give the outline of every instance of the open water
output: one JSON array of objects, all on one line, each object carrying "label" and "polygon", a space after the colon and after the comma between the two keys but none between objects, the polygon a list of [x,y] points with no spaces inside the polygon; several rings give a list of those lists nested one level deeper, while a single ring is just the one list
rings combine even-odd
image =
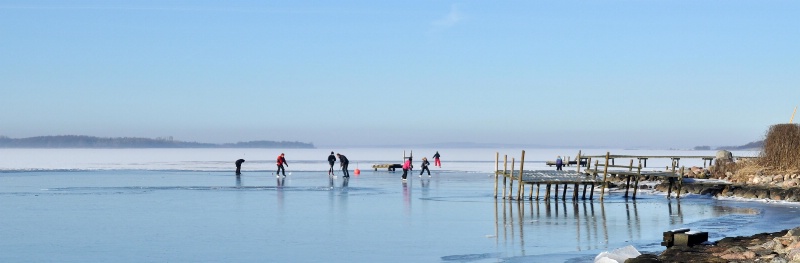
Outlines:
[{"label": "open water", "polygon": [[[775,231],[800,226],[797,204],[756,201],[721,200],[695,195],[669,200],[658,194],[644,194],[634,201],[624,199],[619,192],[609,193],[603,202],[592,200],[509,201],[494,199],[494,151],[481,149],[441,149],[443,168],[433,167],[431,176],[419,177],[417,168],[405,183],[399,179],[401,172],[373,171],[368,165],[380,162],[400,162],[403,149],[347,149],[345,153],[351,161],[351,178],[328,177],[325,159],[329,151],[313,149],[285,151],[289,167],[286,178],[277,178],[272,169],[277,152],[261,149],[129,149],[103,150],[77,149],[1,149],[0,163],[0,262],[393,262],[591,262],[598,253],[630,245],[644,252],[660,252],[662,231],[681,228],[710,232],[710,239]],[[526,167],[548,169],[543,162],[573,150],[533,150],[526,157]],[[241,177],[233,174],[233,160],[246,158]],[[679,153],[664,151],[657,155],[704,155],[709,153]],[[356,166],[361,170],[360,176],[353,173]],[[420,151],[415,151],[415,160],[421,157]]]}]

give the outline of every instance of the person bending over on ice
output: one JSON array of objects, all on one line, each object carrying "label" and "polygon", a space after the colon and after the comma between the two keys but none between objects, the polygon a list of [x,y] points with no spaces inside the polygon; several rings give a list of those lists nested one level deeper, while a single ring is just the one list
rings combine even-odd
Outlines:
[{"label": "person bending over on ice", "polygon": [[430,164],[427,159],[428,158],[424,157],[422,159],[421,166],[422,168],[420,173],[420,177],[426,170],[430,178],[430,171],[428,167]]},{"label": "person bending over on ice", "polygon": [[329,169],[329,176],[331,175],[335,175],[333,170],[334,164],[336,160],[336,155],[335,157],[333,150],[330,155],[329,155],[327,160],[328,160],[330,166]]},{"label": "person bending over on ice", "polygon": [[236,170],[236,175],[240,175],[241,173],[240,174],[241,164],[246,161],[243,159],[239,159],[235,162]]},{"label": "person bending over on ice", "polygon": [[437,150],[437,152],[432,156],[434,159],[434,166],[436,166],[440,168],[441,168],[440,155]]},{"label": "person bending over on ice", "polygon": [[402,166],[403,171],[402,178],[404,180],[406,180],[407,176],[409,170],[413,167],[411,163],[411,158],[409,158],[405,160]]},{"label": "person bending over on ice", "polygon": [[288,163],[286,162],[284,153],[282,153],[278,156],[277,161],[277,168],[276,175],[281,174],[285,177],[285,172],[284,163],[288,168]]},{"label": "person bending over on ice", "polygon": [[340,165],[342,169],[344,179],[345,178],[349,178],[349,174],[348,169],[349,161],[346,156],[341,154],[337,153],[338,158],[339,156]]}]

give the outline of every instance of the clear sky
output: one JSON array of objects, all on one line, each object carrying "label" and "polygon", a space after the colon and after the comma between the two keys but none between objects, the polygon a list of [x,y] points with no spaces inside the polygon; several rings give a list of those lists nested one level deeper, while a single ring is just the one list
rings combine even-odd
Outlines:
[{"label": "clear sky", "polygon": [[678,147],[738,145],[762,139],[770,125],[789,122],[794,107],[800,105],[800,1],[562,1],[163,1],[59,1],[5,0],[0,4],[0,134],[14,138],[47,135],[87,135],[105,137],[173,137],[178,140],[208,142],[267,140],[311,142],[318,146],[352,146],[454,142],[498,143],[551,146]]}]

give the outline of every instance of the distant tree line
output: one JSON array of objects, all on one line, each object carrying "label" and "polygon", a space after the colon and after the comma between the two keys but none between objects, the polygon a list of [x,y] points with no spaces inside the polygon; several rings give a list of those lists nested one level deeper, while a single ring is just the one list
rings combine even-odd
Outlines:
[{"label": "distant tree line", "polygon": [[0,136],[0,148],[315,148],[312,143],[281,141],[266,141],[264,140],[221,144],[177,141],[170,137],[159,137],[155,139],[148,138],[124,137],[109,138],[78,135],[60,135],[58,136],[43,136],[24,138],[10,138],[6,136]]},{"label": "distant tree line", "polygon": [[[721,146],[716,148],[716,150],[759,150],[763,148],[765,144],[763,140],[759,141],[757,141],[748,143],[744,145],[738,146]],[[697,150],[711,150],[711,146],[696,146],[692,149]]]},{"label": "distant tree line", "polygon": [[716,149],[721,150],[759,150],[763,149],[765,145],[765,141],[763,140],[759,140],[761,141],[756,141],[748,143],[744,145],[738,146],[725,146],[719,147]]}]

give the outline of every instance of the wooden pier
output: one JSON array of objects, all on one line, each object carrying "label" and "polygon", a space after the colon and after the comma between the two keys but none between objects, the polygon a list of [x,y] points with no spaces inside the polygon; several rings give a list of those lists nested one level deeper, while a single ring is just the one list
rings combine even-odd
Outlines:
[{"label": "wooden pier", "polygon": [[[591,159],[599,156],[588,156],[582,157],[579,152],[575,160],[577,168],[563,171],[547,170],[524,170],[525,151],[522,152],[519,169],[516,168],[516,160],[512,157],[509,170],[508,155],[504,156],[503,169],[499,169],[499,153],[496,153],[495,172],[495,198],[500,197],[506,199],[522,200],[525,196],[525,185],[530,185],[528,200],[539,200],[541,185],[545,185],[544,200],[551,199],[551,189],[555,188],[553,198],[559,199],[559,185],[564,186],[560,197],[565,200],[568,187],[572,186],[572,200],[578,200],[581,185],[583,187],[581,199],[587,199],[586,193],[589,189],[589,199],[593,199],[594,190],[595,186],[600,186],[600,199],[603,200],[609,179],[613,177],[622,177],[625,181],[625,192],[624,197],[629,197],[630,189],[633,182],[633,192],[630,196],[635,200],[638,190],[639,182],[644,178],[667,180],[669,184],[667,198],[671,198],[672,187],[677,184],[676,198],[680,198],[684,168],[677,169],[679,158],[712,158],[705,156],[640,156],[612,155],[608,153],[602,157],[603,163],[596,160],[592,167]],[[642,159],[646,162],[647,158],[672,158],[672,168],[668,167],[666,171],[643,171]],[[629,165],[614,165],[614,158],[630,157],[639,159],[639,163],[635,166],[631,158]],[[499,193],[500,176],[503,184],[502,193]],[[515,187],[517,189],[516,198],[513,192]],[[534,185],[536,192],[534,196]]]},{"label": "wooden pier", "polygon": [[389,171],[394,171],[398,168],[402,168],[402,164],[375,164],[371,167],[376,171],[378,171],[378,169],[386,169]]}]

